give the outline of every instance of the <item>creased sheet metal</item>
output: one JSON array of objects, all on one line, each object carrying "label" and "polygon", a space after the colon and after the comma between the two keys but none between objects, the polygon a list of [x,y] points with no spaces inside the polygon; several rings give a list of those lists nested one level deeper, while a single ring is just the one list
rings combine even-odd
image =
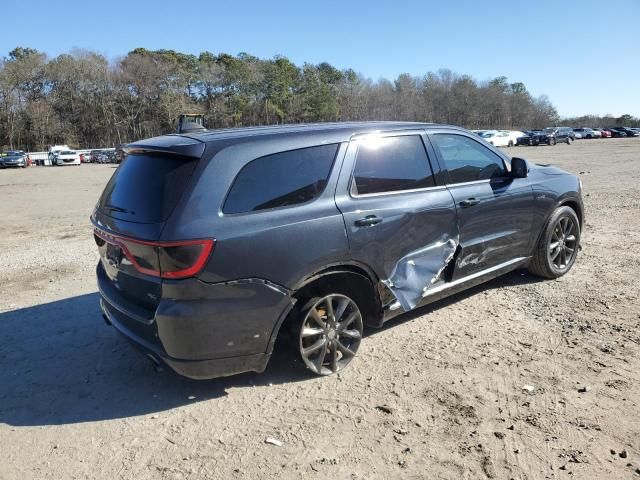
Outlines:
[{"label": "creased sheet metal", "polygon": [[454,239],[446,235],[439,241],[412,252],[401,258],[397,263],[389,279],[381,281],[393,292],[401,307],[406,311],[413,309],[427,293],[428,289],[439,277],[442,272],[453,258],[459,241],[457,235]]}]

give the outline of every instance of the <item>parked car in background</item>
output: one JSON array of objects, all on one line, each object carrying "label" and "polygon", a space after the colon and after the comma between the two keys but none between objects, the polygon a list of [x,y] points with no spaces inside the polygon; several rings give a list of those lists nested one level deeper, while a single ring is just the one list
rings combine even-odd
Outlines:
[{"label": "parked car in background", "polygon": [[280,331],[287,332],[302,365],[318,375],[331,375],[347,367],[358,354],[365,326],[380,327],[391,318],[523,266],[536,275],[553,280],[569,272],[579,251],[583,212],[580,179],[556,167],[536,165],[519,158],[512,159],[465,129],[450,126],[404,122],[355,122],[235,129],[158,137],[129,144],[129,154],[109,180],[91,216],[99,258],[96,270],[101,310],[107,323],[139,346],[154,362],[165,364],[184,376],[203,379],[265,369]]},{"label": "parked car in background", "polygon": [[71,150],[69,146],[67,145],[55,145],[51,147],[50,147],[48,151],[48,159],[51,165],[55,165],[56,163],[56,158],[60,151],[67,151]]},{"label": "parked car in background", "polygon": [[488,130],[481,135],[482,138],[492,145],[499,147],[512,147],[516,144],[517,140],[516,136],[509,131],[503,130]]},{"label": "parked car in background", "polygon": [[524,131],[521,135],[516,138],[516,145],[519,146],[529,146],[531,141],[530,137],[531,135],[531,131]]},{"label": "parked car in background", "polygon": [[582,139],[583,137],[581,132],[577,131],[574,129],[573,131],[574,139],[579,140],[577,139]]},{"label": "parked car in background", "polygon": [[513,145],[518,145],[518,139],[524,137],[526,134],[522,131],[518,131],[510,130],[509,133],[510,138],[513,140]]},{"label": "parked car in background", "polygon": [[619,130],[623,131],[625,133],[627,137],[636,137],[640,135],[637,131],[631,128],[625,127],[619,127]]},{"label": "parked car in background", "polygon": [[530,138],[531,140],[530,145],[539,145],[544,144],[552,146],[560,142],[570,144],[576,139],[575,135],[573,131],[570,127],[549,127],[539,131],[531,132]]},{"label": "parked car in background", "polygon": [[127,155],[126,148],[125,150],[126,145],[122,144],[119,144],[115,149],[115,163],[120,164],[126,156]]},{"label": "parked car in background", "polygon": [[623,138],[627,137],[627,133],[621,128],[619,127],[610,127],[606,128],[611,132],[613,138]]},{"label": "parked car in background", "polygon": [[100,152],[100,150],[98,149],[94,149],[89,152],[89,159],[90,163],[98,163],[98,156]]},{"label": "parked car in background", "polygon": [[62,150],[55,155],[55,165],[59,166],[68,165],[81,165],[80,156],[76,151],[72,150]]},{"label": "parked car in background", "polygon": [[14,150],[4,152],[0,152],[0,168],[19,167],[24,168],[28,166],[28,161],[27,156],[24,151]]},{"label": "parked car in background", "polygon": [[589,139],[597,138],[601,135],[598,135],[595,131],[590,128],[577,128],[573,129],[573,131],[577,139],[578,138]]},{"label": "parked car in background", "polygon": [[603,138],[612,138],[613,136],[612,132],[608,129],[607,128],[603,128],[601,129],[600,129],[602,137]]}]

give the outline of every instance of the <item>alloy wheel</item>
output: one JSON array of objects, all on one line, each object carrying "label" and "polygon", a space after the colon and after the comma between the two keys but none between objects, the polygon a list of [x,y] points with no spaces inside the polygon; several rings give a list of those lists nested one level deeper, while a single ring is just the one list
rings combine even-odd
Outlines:
[{"label": "alloy wheel", "polygon": [[551,263],[557,270],[562,271],[570,267],[577,252],[578,232],[578,228],[574,221],[571,217],[566,216],[557,220],[552,232],[548,250],[549,259]]},{"label": "alloy wheel", "polygon": [[331,294],[317,300],[308,310],[303,320],[300,332],[299,343],[300,354],[307,367],[316,374],[323,375],[328,375],[338,372],[348,365],[356,355],[363,335],[363,324],[361,312],[355,302],[345,295],[337,294]]}]

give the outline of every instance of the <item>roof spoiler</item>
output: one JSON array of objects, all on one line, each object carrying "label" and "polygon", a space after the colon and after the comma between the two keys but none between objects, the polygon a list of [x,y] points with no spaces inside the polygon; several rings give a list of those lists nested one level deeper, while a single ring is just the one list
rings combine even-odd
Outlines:
[{"label": "roof spoiler", "polygon": [[196,139],[191,138],[179,135],[165,135],[167,136],[156,137],[136,142],[127,145],[122,149],[128,154],[146,152],[164,153],[185,156],[189,157],[200,158],[204,152],[206,144]]}]

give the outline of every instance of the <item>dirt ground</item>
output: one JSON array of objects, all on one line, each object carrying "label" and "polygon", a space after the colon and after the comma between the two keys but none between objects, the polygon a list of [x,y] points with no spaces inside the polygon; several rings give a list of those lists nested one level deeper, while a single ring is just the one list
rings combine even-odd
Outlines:
[{"label": "dirt ground", "polygon": [[[329,379],[312,377],[279,350],[265,372],[203,382],[186,380],[167,371],[159,372],[100,319],[93,269],[98,259],[87,218],[112,170],[112,165],[0,170],[0,479],[76,479],[330,478],[334,479],[459,478],[537,479],[542,478],[640,478],[640,139],[602,139],[552,147],[519,147],[508,152],[541,163],[553,163],[581,176],[585,188],[586,218],[582,249],[572,273],[556,281],[543,281],[519,271],[392,321],[384,329],[369,332],[352,367]],[[283,441],[281,446],[264,443],[267,436]]]}]

